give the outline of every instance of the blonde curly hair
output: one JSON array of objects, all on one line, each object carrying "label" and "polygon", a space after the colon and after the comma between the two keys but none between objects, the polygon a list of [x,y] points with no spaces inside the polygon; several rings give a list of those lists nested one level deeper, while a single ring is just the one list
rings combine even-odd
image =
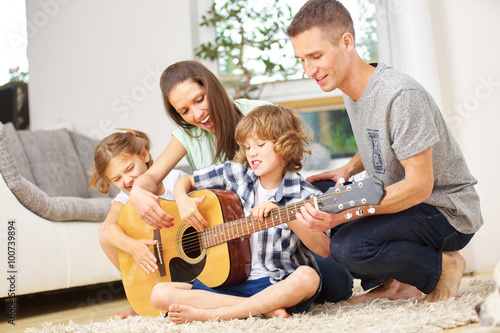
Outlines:
[{"label": "blonde curly hair", "polygon": [[311,154],[307,148],[313,137],[311,129],[305,125],[299,115],[293,109],[279,105],[273,105],[269,104],[257,107],[246,116],[240,120],[236,128],[235,135],[239,148],[234,157],[234,161],[249,164],[246,157],[245,140],[250,137],[255,136],[262,140],[268,140],[274,143],[274,151],[286,162],[286,166],[283,171],[283,175],[288,171],[297,172],[302,169],[302,159],[306,153]]}]

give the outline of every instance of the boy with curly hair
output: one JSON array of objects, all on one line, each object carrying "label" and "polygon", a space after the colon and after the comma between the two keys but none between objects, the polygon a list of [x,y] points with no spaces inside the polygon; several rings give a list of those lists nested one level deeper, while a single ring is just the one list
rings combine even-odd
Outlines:
[{"label": "boy with curly hair", "polygon": [[[165,282],[157,284],[152,293],[152,303],[156,308],[167,311],[170,318],[175,324],[194,321],[225,320],[262,315],[266,317],[291,317],[291,314],[305,312],[321,290],[321,280],[312,251],[323,257],[329,256],[329,236],[322,232],[311,232],[308,228],[295,220],[251,234],[250,243],[252,257],[250,275],[244,283],[234,286],[210,288],[197,280],[185,283]],[[310,139],[309,132],[298,115],[291,109],[277,105],[263,105],[255,109],[239,122],[235,134],[239,149],[233,161],[198,170],[191,176],[180,178],[174,188],[174,194],[182,221],[201,231],[208,224],[196,207],[204,202],[205,198],[190,198],[187,193],[199,189],[221,189],[232,190],[238,194],[246,216],[252,215],[255,219],[262,220],[274,208],[291,204],[321,193],[318,189],[306,182],[298,172],[302,166],[301,160]]]}]

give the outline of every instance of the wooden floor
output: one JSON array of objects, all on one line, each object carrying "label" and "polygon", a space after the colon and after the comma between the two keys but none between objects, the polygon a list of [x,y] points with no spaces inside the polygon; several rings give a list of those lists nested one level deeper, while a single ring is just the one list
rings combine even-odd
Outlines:
[{"label": "wooden floor", "polygon": [[[58,291],[19,296],[16,299],[16,316],[15,325],[8,323],[9,319],[3,316],[0,325],[0,332],[22,332],[27,328],[33,327],[38,329],[42,328],[43,323],[48,322],[66,324],[71,320],[76,323],[82,324],[100,321],[105,321],[110,318],[129,307],[121,282],[113,282],[113,283],[82,287]],[[11,299],[1,299],[5,304],[4,308],[8,308],[8,303]]]},{"label": "wooden floor", "polygon": [[[22,332],[27,328],[33,327],[38,329],[42,328],[44,323],[47,322],[66,324],[71,320],[76,323],[82,324],[99,321],[105,321],[110,318],[129,307],[128,303],[125,296],[121,282],[115,282],[108,284],[104,284],[70,289],[66,290],[20,296],[16,298],[16,316],[15,325],[9,324],[7,316],[2,316],[2,320],[0,323],[0,332]],[[492,269],[487,269],[465,275],[468,277],[475,277],[488,278],[492,277]],[[480,325],[476,323],[444,331],[447,333],[455,333]],[[9,299],[0,299],[6,305],[3,307],[8,309]]]}]

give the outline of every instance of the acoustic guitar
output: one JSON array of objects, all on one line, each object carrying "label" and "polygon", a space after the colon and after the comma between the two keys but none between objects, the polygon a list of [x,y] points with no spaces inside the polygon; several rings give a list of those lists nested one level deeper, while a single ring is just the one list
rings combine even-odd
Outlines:
[{"label": "acoustic guitar", "polygon": [[153,307],[150,300],[152,289],[158,282],[183,282],[198,279],[209,287],[214,287],[238,284],[246,281],[250,271],[251,260],[250,256],[249,235],[256,232],[294,220],[297,211],[306,203],[310,203],[320,210],[338,213],[346,210],[346,217],[351,219],[352,215],[349,209],[357,207],[355,212],[358,216],[364,213],[360,206],[370,206],[367,211],[373,214],[374,208],[370,205],[377,205],[385,194],[384,183],[372,175],[364,180],[347,185],[331,189],[323,195],[285,206],[273,209],[263,221],[244,216],[239,198],[234,192],[225,190],[199,190],[190,194],[191,198],[206,195],[206,201],[197,207],[209,225],[203,232],[197,232],[193,227],[181,222],[175,201],[160,199],[160,204],[165,211],[174,218],[174,226],[170,228],[155,229],[140,219],[129,202],[123,207],[118,223],[127,235],[135,239],[154,239],[158,241],[152,248],[159,268],[155,273],[146,273],[136,263],[132,255],[119,249],[119,260],[124,288],[131,306],[140,316],[157,316],[161,311]]}]

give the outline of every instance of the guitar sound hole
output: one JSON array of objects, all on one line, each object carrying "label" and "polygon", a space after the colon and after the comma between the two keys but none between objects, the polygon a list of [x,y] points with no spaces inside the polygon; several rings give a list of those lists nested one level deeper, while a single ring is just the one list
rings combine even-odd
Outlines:
[{"label": "guitar sound hole", "polygon": [[188,227],[184,233],[182,237],[182,247],[186,256],[192,259],[197,258],[201,255],[201,250],[199,241],[198,232],[192,227]]}]

